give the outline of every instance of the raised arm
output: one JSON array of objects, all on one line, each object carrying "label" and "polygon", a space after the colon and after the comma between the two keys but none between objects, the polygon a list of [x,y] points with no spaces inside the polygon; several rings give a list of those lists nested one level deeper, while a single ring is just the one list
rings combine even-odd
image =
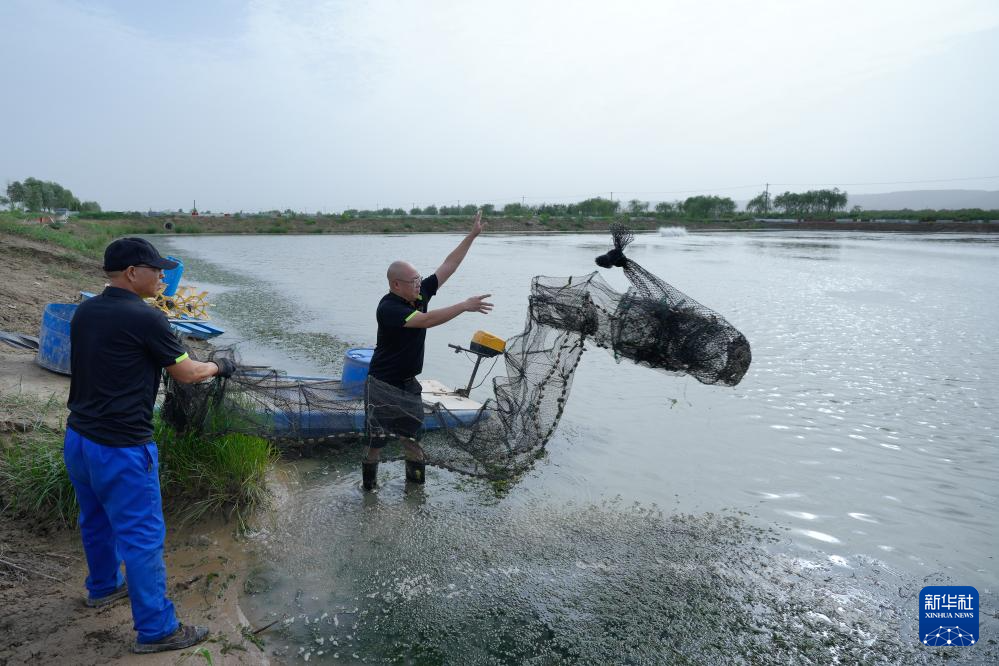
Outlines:
[{"label": "raised arm", "polygon": [[481,219],[482,211],[478,210],[473,219],[473,225],[472,229],[453,251],[449,254],[442,264],[435,271],[438,281],[438,287],[442,286],[451,275],[455,272],[462,262],[476,237],[480,234],[486,224]]},{"label": "raised arm", "polygon": [[493,309],[493,304],[486,301],[490,294],[471,297],[454,305],[433,310],[425,313],[415,311],[406,321],[405,328],[431,328],[447,322],[464,312],[476,312],[487,314]]}]

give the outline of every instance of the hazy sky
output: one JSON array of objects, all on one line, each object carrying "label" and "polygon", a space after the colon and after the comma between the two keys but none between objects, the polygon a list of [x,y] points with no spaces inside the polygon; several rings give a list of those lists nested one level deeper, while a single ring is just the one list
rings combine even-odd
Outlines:
[{"label": "hazy sky", "polygon": [[187,209],[196,198],[199,208],[220,211],[287,209],[309,211],[456,203],[573,201],[592,196],[664,201],[709,192],[747,200],[770,181],[772,192],[835,185],[854,193],[937,188],[999,189],[999,3],[995,0],[573,1],[260,1],[4,0],[0,3],[0,59],[3,69],[0,109],[0,180],[52,179],[108,209]]}]

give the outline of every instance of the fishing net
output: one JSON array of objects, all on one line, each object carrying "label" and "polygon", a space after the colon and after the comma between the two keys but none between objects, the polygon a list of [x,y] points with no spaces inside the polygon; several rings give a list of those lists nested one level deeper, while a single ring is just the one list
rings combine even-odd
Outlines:
[{"label": "fishing net", "polygon": [[[291,381],[277,372],[245,369],[229,380],[190,386],[168,381],[164,417],[178,428],[201,432],[240,429],[277,440],[310,441],[343,436],[360,437],[377,446],[382,440],[420,442],[427,463],[466,474],[495,480],[515,478],[530,467],[554,433],[569,397],[573,376],[588,343],[608,349],[618,361],[625,359],[656,370],[692,376],[703,384],[738,385],[750,366],[751,352],[747,339],[719,314],[692,299],[625,256],[624,250],[634,237],[623,226],[613,226],[613,249],[595,260],[602,268],[622,268],[632,287],[622,294],[611,287],[597,272],[568,278],[536,277],[532,282],[524,331],[508,341],[502,358],[505,368],[492,382],[494,395],[472,414],[448,410],[424,386],[422,400],[415,399],[413,387],[398,387],[369,377],[366,384],[345,397],[339,381]],[[225,402],[225,410],[210,408]],[[230,349],[214,352],[232,355]]]}]

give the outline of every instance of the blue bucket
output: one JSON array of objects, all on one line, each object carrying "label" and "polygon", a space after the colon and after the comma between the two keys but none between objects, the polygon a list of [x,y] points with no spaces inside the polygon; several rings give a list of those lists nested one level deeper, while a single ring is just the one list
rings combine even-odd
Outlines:
[{"label": "blue bucket", "polygon": [[176,292],[183,274],[184,268],[183,262],[179,258],[172,256],[168,256],[167,259],[174,261],[178,264],[176,268],[163,271],[165,287],[163,293],[166,296],[173,296]]},{"label": "blue bucket", "polygon": [[343,369],[341,378],[343,390],[351,396],[359,397],[363,395],[365,384],[374,350],[370,348],[352,348],[345,351]]},{"label": "blue bucket", "polygon": [[52,303],[45,306],[39,336],[39,347],[35,361],[42,367],[54,372],[66,375],[71,374],[70,365],[70,324],[78,304],[64,304]]}]

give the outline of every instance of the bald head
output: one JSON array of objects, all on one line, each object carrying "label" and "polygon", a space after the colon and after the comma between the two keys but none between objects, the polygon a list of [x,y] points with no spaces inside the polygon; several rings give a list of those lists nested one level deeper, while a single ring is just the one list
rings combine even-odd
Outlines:
[{"label": "bald head", "polygon": [[415,302],[420,295],[421,277],[418,271],[409,263],[401,260],[393,262],[388,268],[387,275],[390,291],[410,302]]},{"label": "bald head", "polygon": [[390,264],[387,271],[387,278],[390,282],[394,280],[408,281],[419,275],[417,270],[409,263],[398,259]]}]

